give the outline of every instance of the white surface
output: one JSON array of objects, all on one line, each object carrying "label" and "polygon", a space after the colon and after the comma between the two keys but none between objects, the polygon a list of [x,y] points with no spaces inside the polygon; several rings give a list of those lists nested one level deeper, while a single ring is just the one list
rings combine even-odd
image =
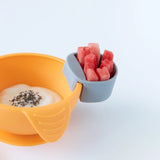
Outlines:
[{"label": "white surface", "polygon": [[98,42],[102,50],[106,48],[112,50],[115,54],[115,60],[119,68],[119,75],[111,98],[105,102],[92,104],[78,103],[76,107],[72,113],[69,125],[63,137],[58,142],[31,147],[18,147],[0,143],[0,160],[49,160],[53,159],[58,160],[86,160],[90,159],[95,160],[99,159],[104,160],[160,160],[160,103],[159,99],[160,91],[159,61],[160,57],[160,49],[159,45],[160,39],[160,23],[159,18],[160,12],[159,8],[160,2],[155,0],[111,0],[81,0],[77,1],[71,0],[64,1],[47,0],[43,1],[39,0],[4,0],[0,0],[0,55],[16,52],[38,52],[53,55],[65,59],[68,53],[75,52],[78,46],[87,45],[88,42]]}]

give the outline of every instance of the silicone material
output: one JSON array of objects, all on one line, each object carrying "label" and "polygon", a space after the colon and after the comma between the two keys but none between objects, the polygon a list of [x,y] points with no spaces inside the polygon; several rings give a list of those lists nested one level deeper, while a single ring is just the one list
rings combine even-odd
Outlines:
[{"label": "silicone material", "polygon": [[118,70],[115,64],[114,65],[113,75],[110,80],[104,81],[87,81],[85,77],[84,73],[76,57],[76,53],[75,53],[68,55],[68,56],[65,62],[63,70],[63,74],[64,74],[69,84],[71,90],[75,89],[74,88],[78,81],[79,82],[82,84],[83,84],[82,91],[80,96],[80,100],[83,102],[100,102],[105,100],[109,98],[112,92],[115,83],[116,77],[117,79]]},{"label": "silicone material", "polygon": [[75,106],[79,98],[81,92],[82,84],[76,82],[76,86],[72,92],[70,89],[68,83],[65,77],[62,72],[64,61],[58,58],[52,56],[40,54],[30,53],[18,53],[16,54],[12,54],[0,56],[0,73],[1,77],[0,82],[0,91],[13,85],[18,84],[27,84],[31,86],[41,86],[52,90],[58,93],[62,98],[60,102],[45,106],[39,107],[17,107],[0,104],[0,140],[3,142],[15,145],[21,145],[21,146],[42,144],[48,142],[53,142],[59,139],[63,134],[67,127],[70,117],[71,112]]}]

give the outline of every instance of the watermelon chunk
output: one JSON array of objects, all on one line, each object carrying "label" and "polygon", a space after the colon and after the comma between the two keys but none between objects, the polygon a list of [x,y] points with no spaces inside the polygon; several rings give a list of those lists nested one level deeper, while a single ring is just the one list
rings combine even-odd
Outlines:
[{"label": "watermelon chunk", "polygon": [[114,65],[113,61],[110,61],[111,65],[110,68],[110,72],[109,70],[111,76],[113,72]]},{"label": "watermelon chunk", "polygon": [[107,67],[110,74],[112,74],[113,70],[113,61],[109,61],[108,59],[105,59],[101,61],[101,63],[100,68]]},{"label": "watermelon chunk", "polygon": [[97,68],[96,71],[100,81],[104,81],[109,79],[110,78],[110,74],[107,67],[102,67],[104,68]]},{"label": "watermelon chunk", "polygon": [[84,63],[84,57],[89,54],[90,54],[90,48],[88,47],[78,47],[77,54],[77,58],[79,62],[83,69]]},{"label": "watermelon chunk", "polygon": [[86,72],[86,79],[89,81],[98,81],[99,79],[98,75],[97,74],[94,69],[88,68]]},{"label": "watermelon chunk", "polygon": [[111,51],[105,50],[104,51],[103,55],[102,60],[107,59],[110,61],[113,61],[113,53]]},{"label": "watermelon chunk", "polygon": [[97,59],[95,54],[89,53],[91,54],[86,55],[84,59],[84,73],[86,73],[87,69],[90,68],[95,70],[97,67]]},{"label": "watermelon chunk", "polygon": [[90,48],[90,52],[96,55],[97,59],[97,66],[99,64],[100,56],[100,51],[99,44],[97,43],[88,43],[88,47]]},{"label": "watermelon chunk", "polygon": [[90,63],[86,63],[84,66],[84,72],[86,75],[87,69],[91,69],[96,70],[96,68],[94,64]]},{"label": "watermelon chunk", "polygon": [[[98,61],[100,61],[100,51],[99,44],[97,43],[90,43],[89,42],[88,47],[78,47],[77,54],[77,59],[82,67],[85,74],[87,80],[90,81],[98,81],[98,80],[102,81],[107,80],[112,76],[113,72],[114,63],[113,62],[113,56],[114,56],[112,52],[107,50],[104,50],[104,51],[101,62]],[[96,68],[99,66],[99,62],[100,64],[100,68]]]}]

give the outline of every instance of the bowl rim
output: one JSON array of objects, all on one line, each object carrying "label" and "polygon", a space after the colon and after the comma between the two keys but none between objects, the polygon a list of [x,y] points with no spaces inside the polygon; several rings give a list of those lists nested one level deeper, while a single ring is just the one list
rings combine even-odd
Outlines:
[{"label": "bowl rim", "polygon": [[[56,106],[56,105],[60,105],[66,102],[67,100],[68,99],[75,95],[75,94],[79,88],[80,86],[81,88],[81,83],[78,82],[76,85],[76,86],[72,92],[71,90],[71,94],[70,94],[65,98],[64,98],[58,102],[43,106],[27,107],[19,107],[7,105],[0,103],[0,108],[12,110],[27,111],[31,111],[31,110],[33,111],[38,109],[38,110],[42,109],[41,110]],[[59,63],[62,63],[64,66],[65,60],[62,59],[57,57],[46,54],[41,53],[27,52],[18,52],[16,53],[12,53],[4,55],[2,55],[0,56],[0,60],[3,59],[16,57],[21,56],[35,56],[45,58],[56,61]]]}]

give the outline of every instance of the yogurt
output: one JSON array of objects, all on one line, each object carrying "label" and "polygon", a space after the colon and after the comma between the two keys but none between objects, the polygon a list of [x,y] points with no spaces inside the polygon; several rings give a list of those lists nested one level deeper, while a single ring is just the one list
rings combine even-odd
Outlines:
[{"label": "yogurt", "polygon": [[7,105],[21,107],[35,107],[48,105],[54,103],[55,103],[61,100],[61,97],[56,93],[55,92],[45,88],[41,87],[35,87],[24,84],[20,84],[4,89],[0,94],[0,103]]}]

